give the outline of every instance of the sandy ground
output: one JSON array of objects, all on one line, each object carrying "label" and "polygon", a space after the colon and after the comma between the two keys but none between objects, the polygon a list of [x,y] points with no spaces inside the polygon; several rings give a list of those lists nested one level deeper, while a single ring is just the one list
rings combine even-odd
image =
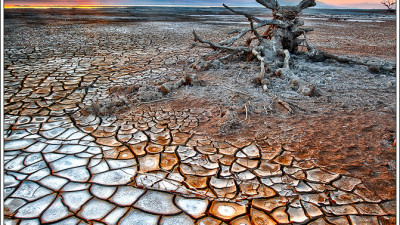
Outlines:
[{"label": "sandy ground", "polygon": [[[24,90],[21,84],[28,84],[37,71],[62,74],[83,73],[92,75],[71,84],[70,90],[87,90],[78,99],[77,107],[83,111],[90,111],[94,102],[103,102],[110,98],[113,87],[157,85],[178,80],[186,74],[195,74],[198,78],[190,85],[184,86],[164,96],[157,96],[156,102],[136,104],[135,98],[122,88],[118,93],[129,106],[111,114],[123,119],[142,107],[153,106],[178,109],[191,108],[206,108],[213,112],[211,121],[196,128],[217,139],[249,139],[266,138],[271,144],[282,146],[284,150],[289,151],[299,160],[309,160],[325,170],[360,178],[365,185],[384,200],[391,200],[396,198],[396,150],[395,146],[396,116],[396,75],[392,73],[371,74],[365,66],[342,64],[332,61],[312,62],[302,57],[293,56],[293,69],[303,80],[316,84],[321,96],[313,97],[302,96],[288,88],[288,79],[273,78],[269,93],[263,92],[261,88],[250,81],[259,71],[258,62],[243,62],[243,57],[239,56],[221,62],[217,67],[204,71],[197,71],[189,67],[198,55],[206,53],[208,49],[192,48],[193,38],[191,33],[194,28],[203,38],[214,41],[224,39],[226,33],[236,28],[235,24],[244,27],[246,21],[225,13],[207,17],[205,12],[200,10],[192,15],[168,13],[150,18],[139,14],[113,13],[95,10],[89,12],[66,10],[61,18],[58,13],[50,10],[44,13],[16,11],[6,12],[5,41],[5,66],[7,85],[5,89],[5,115],[21,115],[32,114],[28,102],[18,103]],[[316,30],[308,35],[309,41],[317,47],[333,53],[383,62],[394,62],[396,54],[396,23],[390,15],[380,14],[371,21],[351,21],[359,18],[351,15],[345,19],[339,16],[309,14],[304,17],[307,26],[313,26]],[[39,115],[58,110],[56,103],[33,113]],[[286,102],[295,112],[290,114],[279,102]],[[51,61],[61,55],[74,60]],[[33,71],[26,71],[20,65],[30,65]],[[50,60],[46,67],[42,67],[40,62]],[[83,70],[75,70],[77,64]],[[28,72],[32,77],[24,77]]]}]

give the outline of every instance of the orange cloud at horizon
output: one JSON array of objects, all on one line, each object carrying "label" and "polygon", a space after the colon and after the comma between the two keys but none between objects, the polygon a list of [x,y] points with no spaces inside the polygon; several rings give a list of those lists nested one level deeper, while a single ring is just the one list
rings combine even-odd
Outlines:
[{"label": "orange cloud at horizon", "polygon": [[45,0],[34,1],[26,0],[19,1],[13,0],[9,0],[11,1],[6,1],[4,2],[4,6],[5,8],[10,7],[21,6],[42,7],[64,6],[91,6],[102,5],[104,4],[99,4],[99,2],[95,0],[63,0],[59,1]]}]

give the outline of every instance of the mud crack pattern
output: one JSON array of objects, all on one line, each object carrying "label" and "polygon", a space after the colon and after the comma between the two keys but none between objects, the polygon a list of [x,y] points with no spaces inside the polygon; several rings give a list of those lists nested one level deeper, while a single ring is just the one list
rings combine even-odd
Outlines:
[{"label": "mud crack pattern", "polygon": [[[146,79],[156,79],[179,69],[169,66],[187,60],[186,49],[175,47],[163,47],[157,43],[172,43],[165,34],[172,27],[164,27],[164,36],[148,35],[137,39],[143,42],[153,40],[152,46],[137,42],[137,46],[126,46],[128,32],[140,36],[143,28],[151,26],[153,30],[162,29],[158,23],[138,24],[131,26],[101,25],[107,36],[99,38],[93,31],[101,27],[92,24],[84,25],[58,24],[39,31],[40,25],[31,25],[30,30],[17,25],[12,35],[6,36],[4,79],[5,83],[4,202],[5,224],[202,224],[386,224],[395,221],[396,201],[383,200],[366,187],[359,179],[330,172],[319,167],[309,160],[297,160],[290,151],[275,143],[273,137],[249,139],[227,137],[223,140],[216,140],[195,128],[212,121],[220,112],[212,107],[193,108],[143,107],[121,118],[81,114],[80,109],[95,99],[106,99],[108,87],[127,84]],[[67,42],[61,43],[55,41],[58,36]],[[43,33],[49,40],[38,34]]]}]

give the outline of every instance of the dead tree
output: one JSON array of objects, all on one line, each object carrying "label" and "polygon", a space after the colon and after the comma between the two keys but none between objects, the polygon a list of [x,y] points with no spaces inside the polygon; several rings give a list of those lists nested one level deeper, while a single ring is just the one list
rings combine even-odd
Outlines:
[{"label": "dead tree", "polygon": [[395,9],[393,8],[396,4],[396,1],[394,0],[384,0],[380,3],[383,5],[387,7],[390,13],[391,12],[395,12]]},{"label": "dead tree", "polygon": [[[248,13],[238,11],[229,7],[224,4],[225,8],[236,14],[242,15],[246,17],[250,23],[250,27],[235,31],[237,35],[226,40],[216,43],[202,39],[194,30],[193,33],[196,42],[201,42],[196,46],[211,48],[215,50],[219,53],[224,51],[234,53],[244,52],[250,57],[256,58],[260,63],[260,72],[256,80],[260,82],[265,92],[268,90],[269,78],[271,76],[286,77],[290,79],[292,88],[301,94],[311,96],[315,94],[315,85],[307,83],[294,74],[291,69],[290,62],[291,54],[299,54],[299,45],[302,44],[308,48],[307,56],[314,60],[321,61],[330,58],[342,62],[361,64],[368,66],[372,66],[377,70],[381,70],[394,71],[394,65],[384,66],[363,61],[334,55],[317,49],[308,43],[306,33],[314,30],[311,28],[303,28],[304,22],[298,18],[299,13],[305,9],[316,5],[315,0],[302,0],[297,6],[281,6],[277,0],[255,0],[260,4],[272,11],[273,20],[262,20]],[[244,45],[234,45],[234,43],[250,32],[254,33],[254,37],[248,38]],[[264,33],[259,33],[256,29],[268,26]],[[252,44],[255,39],[258,43],[256,45]],[[303,35],[303,38],[298,38]]]}]

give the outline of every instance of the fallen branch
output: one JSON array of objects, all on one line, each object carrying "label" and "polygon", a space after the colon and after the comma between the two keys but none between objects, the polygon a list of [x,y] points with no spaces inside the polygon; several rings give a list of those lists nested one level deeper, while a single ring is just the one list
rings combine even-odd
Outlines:
[{"label": "fallen branch", "polygon": [[214,49],[222,49],[237,52],[249,52],[249,49],[245,47],[230,47],[217,44],[212,43],[212,42],[201,39],[196,33],[197,32],[193,31],[193,34],[195,38],[195,41],[199,41],[199,42],[207,44]]},{"label": "fallen branch", "polygon": [[289,113],[293,114],[294,112],[292,108],[291,108],[289,104],[279,99],[277,99],[277,102],[282,105],[285,109],[287,109]]}]

